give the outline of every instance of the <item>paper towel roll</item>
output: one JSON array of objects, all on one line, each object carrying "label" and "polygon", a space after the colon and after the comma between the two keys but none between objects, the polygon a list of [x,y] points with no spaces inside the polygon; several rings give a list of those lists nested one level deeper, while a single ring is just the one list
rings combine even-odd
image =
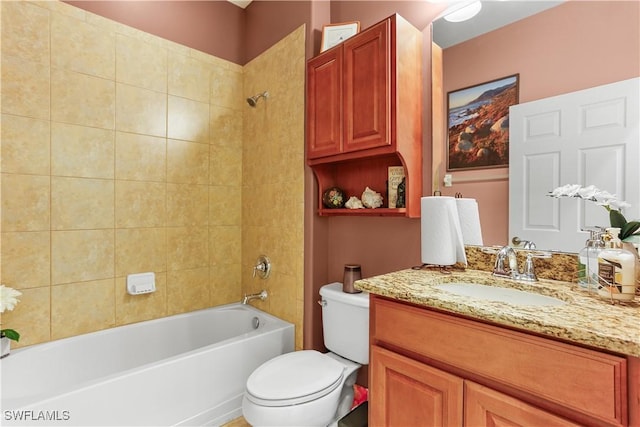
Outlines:
[{"label": "paper towel roll", "polygon": [[463,239],[455,199],[447,196],[432,196],[421,198],[421,257],[423,263],[437,265],[452,265],[458,262],[466,263]]},{"label": "paper towel roll", "polygon": [[460,224],[462,232],[463,241],[465,245],[483,245],[483,241],[480,222],[478,205],[476,200],[472,198],[456,198],[456,202]]}]

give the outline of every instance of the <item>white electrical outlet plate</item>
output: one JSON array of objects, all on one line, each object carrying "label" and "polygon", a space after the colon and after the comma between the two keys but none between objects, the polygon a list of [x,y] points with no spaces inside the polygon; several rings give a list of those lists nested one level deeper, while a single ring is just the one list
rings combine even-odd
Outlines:
[{"label": "white electrical outlet plate", "polygon": [[127,276],[127,290],[129,294],[134,295],[146,294],[148,293],[155,292],[156,288],[155,283],[155,274],[152,272],[145,273],[131,274]]}]

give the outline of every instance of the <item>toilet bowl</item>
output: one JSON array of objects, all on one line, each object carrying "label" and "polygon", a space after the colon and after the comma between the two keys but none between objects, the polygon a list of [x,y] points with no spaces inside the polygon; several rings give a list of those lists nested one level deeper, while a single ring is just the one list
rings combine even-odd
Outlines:
[{"label": "toilet bowl", "polygon": [[327,426],[336,418],[347,413],[353,400],[353,388],[360,365],[331,353],[323,354],[314,350],[303,350],[282,355],[267,362],[257,369],[248,380],[242,406],[244,419],[253,426]]},{"label": "toilet bowl", "polygon": [[358,370],[362,364],[368,363],[368,318],[369,298],[367,293],[355,294],[342,293],[342,283],[333,283],[322,287],[320,291],[323,310],[323,329],[325,336],[325,345],[331,352],[323,353],[313,350],[303,350],[281,355],[264,363],[253,372],[247,381],[242,405],[243,417],[253,426],[327,426],[336,421],[349,412],[353,399],[353,386],[356,380]]}]

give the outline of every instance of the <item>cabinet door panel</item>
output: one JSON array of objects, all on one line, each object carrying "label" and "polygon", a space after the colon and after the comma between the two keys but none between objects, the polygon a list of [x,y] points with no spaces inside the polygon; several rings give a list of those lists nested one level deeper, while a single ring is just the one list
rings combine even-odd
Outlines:
[{"label": "cabinet door panel", "polygon": [[345,60],[344,102],[345,108],[345,124],[344,151],[348,152],[389,145],[391,144],[390,128],[391,114],[391,80],[390,21],[386,20],[361,33],[357,38],[349,39],[344,44]]},{"label": "cabinet door panel", "polygon": [[342,151],[342,84],[343,60],[342,47],[338,47],[309,61],[307,68],[307,122],[308,158],[315,158],[338,154]]},{"label": "cabinet door panel", "polygon": [[578,426],[578,425],[511,397],[488,388],[469,381],[465,381],[464,391],[465,395],[464,402],[464,425],[471,427],[491,426],[495,427],[536,426]]},{"label": "cabinet door panel", "polygon": [[369,421],[372,426],[400,427],[421,426],[453,426],[462,424],[462,412],[463,380],[457,377],[377,346],[371,346],[371,388]]},{"label": "cabinet door panel", "polygon": [[627,366],[624,358],[478,322],[426,310],[374,297],[372,303],[373,308],[370,326],[373,332],[372,342],[382,342],[423,356],[433,360],[445,361],[448,365],[522,391],[538,398],[561,405],[578,413],[586,414],[611,425],[626,425],[627,412],[624,400],[627,388],[626,378]]}]

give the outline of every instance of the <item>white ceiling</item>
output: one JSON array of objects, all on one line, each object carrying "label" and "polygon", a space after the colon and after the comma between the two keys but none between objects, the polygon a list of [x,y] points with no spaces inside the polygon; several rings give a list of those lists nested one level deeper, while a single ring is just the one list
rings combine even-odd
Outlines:
[{"label": "white ceiling", "polygon": [[544,0],[540,1],[528,0],[502,1],[498,0],[482,0],[482,8],[476,16],[467,21],[457,23],[453,23],[446,21],[442,18],[435,20],[433,24],[433,38],[436,43],[444,49],[467,40],[522,19],[563,3],[563,0]]}]

